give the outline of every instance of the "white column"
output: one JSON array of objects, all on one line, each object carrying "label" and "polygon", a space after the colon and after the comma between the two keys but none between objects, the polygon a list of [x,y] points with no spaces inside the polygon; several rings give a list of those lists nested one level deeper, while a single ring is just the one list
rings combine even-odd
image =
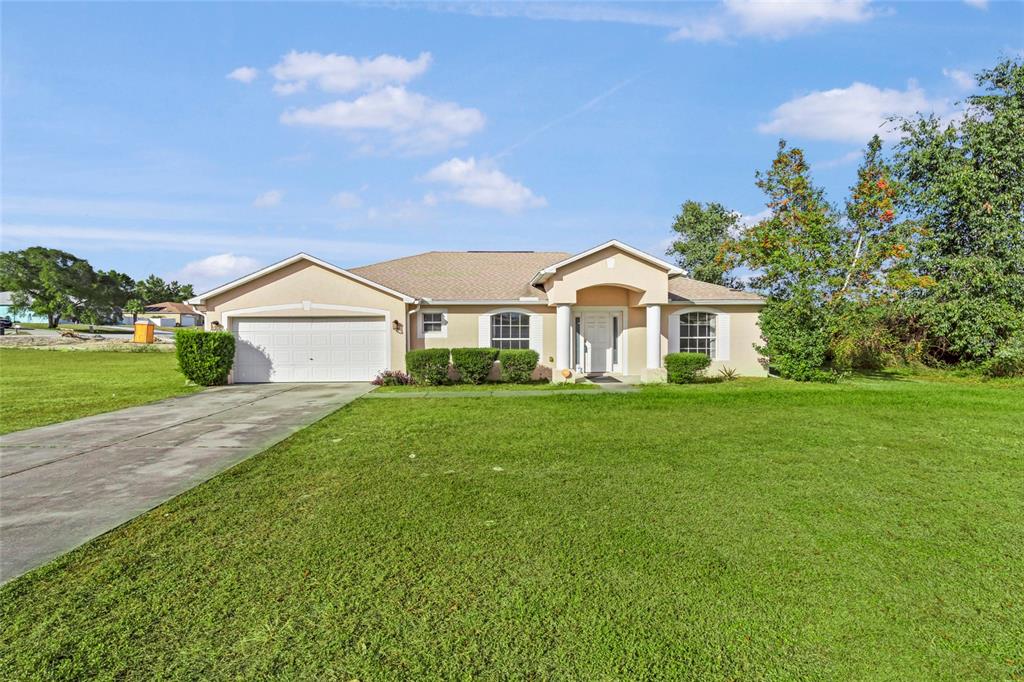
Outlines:
[{"label": "white column", "polygon": [[647,357],[646,366],[649,369],[657,369],[661,367],[661,310],[660,305],[648,305],[646,308],[646,353]]},{"label": "white column", "polygon": [[564,369],[570,369],[571,345],[571,306],[567,304],[558,304],[556,310],[556,354],[555,371],[558,372]]}]

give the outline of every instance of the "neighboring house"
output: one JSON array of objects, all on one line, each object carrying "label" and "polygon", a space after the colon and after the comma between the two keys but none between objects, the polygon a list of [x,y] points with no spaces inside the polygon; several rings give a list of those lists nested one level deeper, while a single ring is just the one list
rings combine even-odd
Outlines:
[{"label": "neighboring house", "polygon": [[384,369],[405,369],[406,350],[435,347],[533,348],[541,356],[538,374],[559,382],[565,369],[587,374],[603,373],[638,376],[645,381],[664,381],[663,356],[677,350],[704,352],[712,358],[711,368],[732,367],[745,376],[765,376],[766,370],[753,346],[760,338],[757,322],[764,300],[757,295],[687,278],[677,266],[614,240],[580,253],[480,251],[426,253],[346,270],[302,253],[190,299],[206,317],[207,328],[227,329],[236,335],[238,342],[232,378],[234,382],[291,381],[368,381]]},{"label": "neighboring house", "polygon": [[[184,327],[203,326],[204,316],[192,306],[187,303],[168,302],[146,305],[144,311],[139,315],[139,319],[149,319],[162,326],[180,326]],[[131,320],[130,313],[125,319]],[[163,324],[157,320],[166,320]]]},{"label": "neighboring house", "polygon": [[13,322],[20,323],[48,323],[48,318],[44,315],[39,315],[27,310],[17,313],[12,311],[12,302],[13,292],[0,292],[0,317],[9,317]]}]

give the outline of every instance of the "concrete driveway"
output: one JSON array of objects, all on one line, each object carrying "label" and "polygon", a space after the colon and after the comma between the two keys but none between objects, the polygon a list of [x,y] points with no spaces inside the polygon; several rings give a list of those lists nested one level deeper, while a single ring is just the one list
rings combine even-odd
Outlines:
[{"label": "concrete driveway", "polygon": [[174,497],[316,421],[372,389],[369,384],[252,384],[211,388],[200,393],[0,436],[0,582],[8,581]]}]

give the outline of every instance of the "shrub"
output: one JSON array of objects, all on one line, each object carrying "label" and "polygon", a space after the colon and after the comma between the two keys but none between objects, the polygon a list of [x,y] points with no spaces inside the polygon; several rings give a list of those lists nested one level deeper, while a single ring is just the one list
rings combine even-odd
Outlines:
[{"label": "shrub", "polygon": [[987,375],[993,377],[1024,377],[1024,334],[1018,334],[1007,339],[998,346],[992,358],[983,364],[983,372]]},{"label": "shrub", "polygon": [[739,376],[739,372],[735,368],[727,367],[721,367],[718,372],[721,378],[725,381],[730,381],[735,380]]},{"label": "shrub", "polygon": [[511,383],[528,383],[539,361],[539,356],[536,351],[527,349],[511,349],[499,351],[499,361],[501,365],[501,374],[502,380]]},{"label": "shrub", "polygon": [[446,348],[410,350],[406,354],[406,364],[408,372],[416,383],[428,385],[440,385],[448,383],[448,374],[450,350]]},{"label": "shrub", "polygon": [[461,383],[478,384],[485,383],[499,353],[498,349],[490,348],[454,348],[451,352],[452,365],[458,373]]},{"label": "shrub", "polygon": [[390,386],[409,385],[413,383],[412,377],[405,373],[399,370],[386,370],[379,373],[370,383],[377,386]]},{"label": "shrub", "polygon": [[900,337],[912,328],[908,320],[904,320],[892,306],[848,304],[840,307],[840,312],[830,321],[833,331],[830,343],[831,367],[838,372],[849,372],[853,370],[878,370],[915,361],[921,354],[914,349],[914,339],[910,336]]},{"label": "shrub", "polygon": [[183,328],[175,331],[176,353],[180,371],[191,381],[198,385],[207,386],[224,384],[233,365],[235,349],[235,338],[230,332],[208,332],[201,329]]},{"label": "shrub", "polygon": [[679,353],[672,353],[665,356],[665,366],[667,371],[668,379],[671,383],[692,383],[696,381],[698,375],[710,366],[710,358],[704,353],[681,352]]},{"label": "shrub", "polygon": [[823,368],[829,351],[830,336],[824,312],[816,306],[800,300],[783,301],[770,298],[760,314],[759,325],[766,344],[756,349],[769,358],[771,368],[775,369],[781,377],[798,381],[835,381],[839,376]]}]

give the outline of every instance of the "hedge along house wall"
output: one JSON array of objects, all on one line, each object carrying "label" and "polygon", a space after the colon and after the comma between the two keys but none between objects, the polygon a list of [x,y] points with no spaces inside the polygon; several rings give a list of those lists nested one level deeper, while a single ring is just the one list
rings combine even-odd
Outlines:
[{"label": "hedge along house wall", "polygon": [[[516,310],[540,316],[542,351],[538,352],[539,360],[537,369],[534,373],[534,380],[550,379],[554,360],[548,361],[555,356],[556,330],[556,320],[555,309],[542,304],[527,302],[517,303],[511,303],[479,305],[475,304],[465,305],[439,304],[435,306],[423,305],[421,311],[444,310],[446,314],[446,336],[430,337],[419,337],[420,322],[418,314],[411,314],[410,319],[410,339],[413,349],[424,348],[473,348],[481,346],[481,316],[492,314],[499,311]],[[500,381],[500,365],[496,364],[488,377],[489,381]],[[538,296],[544,298],[544,292],[538,292]]]},{"label": "hedge along house wall", "polygon": [[492,373],[499,354],[498,349],[488,347],[474,348],[467,348],[453,347],[451,351],[451,359],[452,369],[456,379],[462,383],[479,384],[486,382]]}]

